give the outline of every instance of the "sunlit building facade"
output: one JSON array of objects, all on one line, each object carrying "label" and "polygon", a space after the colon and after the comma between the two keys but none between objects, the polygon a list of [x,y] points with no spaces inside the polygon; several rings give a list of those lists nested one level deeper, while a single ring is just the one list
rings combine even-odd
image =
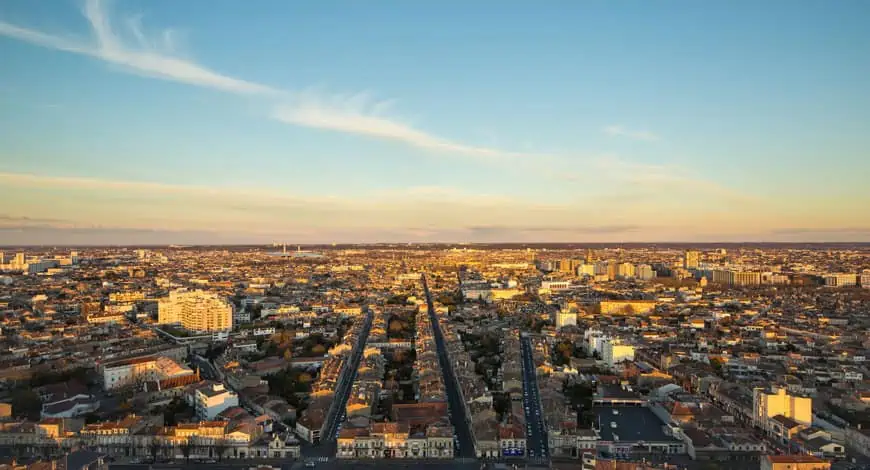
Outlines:
[{"label": "sunlit building facade", "polygon": [[188,330],[205,332],[224,331],[231,329],[233,324],[233,308],[229,302],[217,295],[199,290],[190,291],[184,290],[171,291],[168,297],[160,299],[158,307],[158,324],[180,324]]}]

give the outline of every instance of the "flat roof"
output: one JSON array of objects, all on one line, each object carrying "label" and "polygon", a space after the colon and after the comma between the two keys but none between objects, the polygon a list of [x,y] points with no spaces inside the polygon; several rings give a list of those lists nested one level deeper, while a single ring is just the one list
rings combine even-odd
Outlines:
[{"label": "flat roof", "polygon": [[[618,436],[620,442],[635,442],[639,441],[652,442],[664,442],[668,441],[679,442],[676,438],[666,435],[662,428],[664,424],[649,408],[641,406],[595,406],[593,410],[600,422],[600,432],[601,440],[608,441],[614,441],[614,434]],[[611,423],[616,423],[616,428],[612,427]],[[614,414],[615,409],[619,414]]]}]

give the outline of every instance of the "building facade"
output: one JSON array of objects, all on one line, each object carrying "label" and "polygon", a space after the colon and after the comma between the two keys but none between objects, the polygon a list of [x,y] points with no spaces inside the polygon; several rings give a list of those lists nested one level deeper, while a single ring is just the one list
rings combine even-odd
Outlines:
[{"label": "building facade", "polygon": [[161,299],[158,304],[158,324],[180,324],[187,330],[209,332],[232,330],[233,322],[233,308],[229,302],[215,294],[199,290],[190,291],[184,290],[171,291],[168,297]]}]

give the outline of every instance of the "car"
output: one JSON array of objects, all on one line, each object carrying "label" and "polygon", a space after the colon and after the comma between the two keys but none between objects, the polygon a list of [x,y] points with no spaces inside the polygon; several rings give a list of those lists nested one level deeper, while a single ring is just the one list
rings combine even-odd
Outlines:
[{"label": "car", "polygon": [[313,468],[316,467],[316,463],[312,461],[309,461],[305,463],[305,467],[309,468]]}]

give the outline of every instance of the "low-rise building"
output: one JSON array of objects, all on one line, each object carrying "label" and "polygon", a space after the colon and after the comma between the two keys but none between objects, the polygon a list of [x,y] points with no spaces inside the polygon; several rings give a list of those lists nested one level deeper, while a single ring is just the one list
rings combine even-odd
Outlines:
[{"label": "low-rise building", "polygon": [[228,408],[240,405],[239,404],[238,396],[233,392],[225,388],[223,384],[212,382],[207,382],[202,386],[195,388],[192,397],[197,416],[201,419],[209,420],[213,419],[219,414]]}]

